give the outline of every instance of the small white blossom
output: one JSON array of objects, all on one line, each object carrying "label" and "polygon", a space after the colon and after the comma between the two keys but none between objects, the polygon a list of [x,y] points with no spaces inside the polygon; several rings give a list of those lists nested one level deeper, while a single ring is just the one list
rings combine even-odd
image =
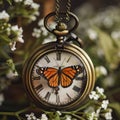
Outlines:
[{"label": "small white blossom", "polygon": [[97,86],[96,89],[97,92],[102,95],[104,94],[104,89]]},{"label": "small white blossom", "polygon": [[105,119],[108,120],[112,120],[112,115],[110,110],[109,112],[105,113]]},{"label": "small white blossom", "polygon": [[42,120],[48,120],[48,116],[47,118],[46,114],[42,114],[41,119]]},{"label": "small white blossom", "polygon": [[44,19],[41,19],[38,23],[38,25],[39,27],[44,26]]},{"label": "small white blossom", "polygon": [[40,6],[40,5],[36,3],[32,3],[31,6],[33,9],[38,10]]},{"label": "small white blossom", "polygon": [[1,106],[4,100],[4,95],[2,94],[0,94],[0,106]]},{"label": "small white blossom", "polygon": [[9,71],[6,75],[7,78],[11,79],[17,76],[18,76],[18,75],[17,71],[13,72],[14,71],[10,70]]},{"label": "small white blossom", "polygon": [[93,91],[89,94],[89,98],[94,100],[98,100],[100,96],[94,91]]},{"label": "small white blossom", "polygon": [[17,35],[16,40],[17,41],[21,43],[24,43],[24,41],[22,37],[23,37],[22,32],[23,34],[23,29],[20,27],[19,29],[17,25],[15,25],[11,27],[11,30],[15,32],[16,32]]},{"label": "small white blossom", "polygon": [[37,10],[36,12],[35,10],[34,15],[39,16],[40,14]]},{"label": "small white blossom", "polygon": [[96,113],[94,112],[92,112],[89,116],[89,120],[98,120],[98,117]]},{"label": "small white blossom", "polygon": [[53,35],[49,35],[48,37],[44,39],[43,44],[46,43],[52,42],[57,40],[56,39]]},{"label": "small white blossom", "polygon": [[102,107],[105,111],[107,109],[109,102],[108,100],[103,100],[101,105],[101,109]]},{"label": "small white blossom", "polygon": [[8,21],[10,16],[9,15],[5,10],[1,12],[0,13],[0,20],[4,20]]},{"label": "small white blossom", "polygon": [[35,117],[34,113],[30,113],[32,114],[26,114],[27,120],[37,120],[36,115]]},{"label": "small white blossom", "polygon": [[103,84],[108,87],[110,87],[114,86],[115,82],[115,80],[113,79],[115,79],[113,75],[110,75],[108,76],[104,79]]},{"label": "small white blossom", "polygon": [[120,38],[120,31],[114,31],[111,33],[111,37],[116,40],[119,40]]},{"label": "small white blossom", "polygon": [[63,114],[59,111],[57,111],[58,115],[61,116]]},{"label": "small white blossom", "polygon": [[7,31],[7,35],[10,35],[11,34],[11,30],[9,26],[6,30]]},{"label": "small white blossom", "polygon": [[31,23],[31,21],[35,21],[37,19],[35,15],[30,15],[29,17],[30,21]]},{"label": "small white blossom", "polygon": [[107,75],[107,71],[105,67],[103,66],[99,66],[97,67],[96,68],[96,76],[98,77],[102,75],[106,75],[105,76]]},{"label": "small white blossom", "polygon": [[15,42],[10,42],[9,45],[12,51],[15,51],[16,49],[16,42],[14,41]]},{"label": "small white blossom", "polygon": [[96,110],[96,113],[99,117],[100,110],[101,112],[101,107]]},{"label": "small white blossom", "polygon": [[108,28],[112,27],[113,23],[113,20],[109,17],[105,17],[103,21],[103,25],[107,28]]},{"label": "small white blossom", "polygon": [[22,2],[24,0],[15,0],[13,1],[17,3],[18,2]]},{"label": "small white blossom", "polygon": [[98,35],[97,36],[97,32],[96,31],[92,29],[88,29],[87,31],[88,37],[92,40],[96,40]]},{"label": "small white blossom", "polygon": [[29,5],[33,4],[33,0],[25,0],[24,3],[25,5]]},{"label": "small white blossom", "polygon": [[45,27],[41,27],[42,32],[43,36],[47,36],[48,34],[48,32]]},{"label": "small white blossom", "polygon": [[66,119],[64,120],[72,120],[72,117],[70,115],[66,115]]},{"label": "small white blossom", "polygon": [[41,36],[41,30],[36,28],[34,28],[33,31],[32,36],[38,38]]}]

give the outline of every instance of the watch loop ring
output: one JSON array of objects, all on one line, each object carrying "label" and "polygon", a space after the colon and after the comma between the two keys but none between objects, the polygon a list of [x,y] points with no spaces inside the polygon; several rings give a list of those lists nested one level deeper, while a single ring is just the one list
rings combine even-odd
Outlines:
[{"label": "watch loop ring", "polygon": [[[48,22],[49,18],[56,15],[56,12],[52,12],[48,14],[44,19],[44,25],[47,30],[52,33],[53,33],[53,29],[50,29],[49,24],[48,26]],[[71,12],[68,12],[69,16],[74,19],[75,23],[75,25],[70,29],[68,33],[70,33],[75,30],[78,26],[79,24],[79,20],[77,16]],[[64,12],[60,12],[62,13],[58,13],[61,14],[66,14]]]}]

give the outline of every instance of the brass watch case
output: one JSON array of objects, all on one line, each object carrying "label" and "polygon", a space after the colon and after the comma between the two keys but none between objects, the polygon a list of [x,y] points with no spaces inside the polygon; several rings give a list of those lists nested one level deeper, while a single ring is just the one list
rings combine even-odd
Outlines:
[{"label": "brass watch case", "polygon": [[[40,46],[40,47],[36,49],[36,51],[32,53],[30,57],[26,62],[23,69],[23,83],[27,94],[34,103],[35,104],[40,108],[42,109],[51,111],[52,110],[61,110],[70,111],[76,109],[81,106],[84,102],[83,102],[88,95],[90,93],[94,86],[95,82],[95,73],[93,64],[91,60],[85,51],[77,46],[73,44],[65,43],[63,47],[62,48],[58,48],[56,49],[57,44],[56,42],[52,42]],[[62,106],[52,105],[48,103],[44,102],[39,98],[34,90],[34,89],[31,82],[31,75],[32,69],[36,61],[46,54],[50,52],[56,52],[58,50],[65,51],[70,53],[77,57],[81,60],[85,67],[87,75],[86,85],[82,94],[79,98],[70,104]]]}]

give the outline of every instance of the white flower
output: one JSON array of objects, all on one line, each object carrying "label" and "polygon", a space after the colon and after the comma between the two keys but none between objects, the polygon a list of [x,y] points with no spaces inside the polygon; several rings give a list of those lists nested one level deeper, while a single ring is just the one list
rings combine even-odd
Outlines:
[{"label": "white flower", "polygon": [[36,12],[35,10],[34,15],[39,16],[40,14],[37,10]]},{"label": "white flower", "polygon": [[89,120],[98,120],[98,115],[94,112],[92,112],[89,116]]},{"label": "white flower", "polygon": [[101,107],[96,110],[96,113],[99,117],[100,110],[101,112]]},{"label": "white flower", "polygon": [[48,32],[45,27],[41,27],[42,32],[43,36],[47,36],[48,34]]},{"label": "white flower", "polygon": [[14,72],[11,70],[10,69],[6,75],[6,77],[11,79],[17,76],[18,76],[18,75],[17,71]]},{"label": "white flower", "polygon": [[113,75],[110,75],[108,76],[104,79],[103,84],[108,87],[110,87],[114,86],[115,82],[115,80],[113,79],[115,79]]},{"label": "white flower", "polygon": [[120,31],[114,31],[111,33],[111,37],[116,40],[120,39]]},{"label": "white flower", "polygon": [[108,28],[112,27],[113,23],[113,20],[109,17],[105,17],[103,21],[103,25],[107,28]]},{"label": "white flower", "polygon": [[38,38],[41,36],[41,30],[36,28],[34,28],[33,31],[32,36]]},{"label": "white flower", "polygon": [[7,35],[10,35],[11,31],[10,27],[9,27],[5,30],[7,31]]},{"label": "white flower", "polygon": [[26,114],[27,120],[37,120],[36,115],[35,117],[34,113],[30,113],[32,114]]},{"label": "white flower", "polygon": [[4,100],[4,95],[2,94],[0,94],[0,106],[1,106]]},{"label": "white flower", "polygon": [[14,0],[14,2],[22,2],[24,0]]},{"label": "white flower", "polygon": [[57,40],[56,39],[53,35],[49,35],[48,37],[44,39],[43,44],[46,43],[52,42]]},{"label": "white flower", "polygon": [[33,4],[33,0],[25,0],[24,3],[25,5],[29,5]]},{"label": "white flower", "polygon": [[21,42],[19,43],[24,43],[24,41],[22,37],[23,37],[22,32],[23,34],[23,29],[20,27],[19,29],[17,25],[15,25],[11,27],[11,30],[15,32],[17,34],[16,41]]},{"label": "white flower", "polygon": [[63,114],[59,111],[57,111],[58,115],[61,116]]},{"label": "white flower", "polygon": [[29,17],[30,21],[31,23],[31,21],[35,21],[37,19],[35,15],[30,15]]},{"label": "white flower", "polygon": [[9,15],[5,10],[1,12],[0,13],[0,21],[1,19],[4,20],[8,21],[10,16]]},{"label": "white flower", "polygon": [[108,100],[103,100],[101,105],[101,109],[102,107],[105,111],[107,109],[109,102]]},{"label": "white flower", "polygon": [[102,75],[106,75],[105,76],[107,75],[107,71],[105,67],[103,66],[99,66],[97,67],[96,68],[96,76],[99,77]]},{"label": "white flower", "polygon": [[41,19],[38,23],[39,28],[40,27],[44,25],[44,19]]},{"label": "white flower", "polygon": [[104,94],[104,89],[97,86],[96,89],[97,92],[102,95]]},{"label": "white flower", "polygon": [[48,116],[47,118],[46,114],[42,114],[41,119],[42,120],[48,120]]},{"label": "white flower", "polygon": [[97,36],[97,32],[96,31],[92,29],[88,29],[87,31],[88,37],[92,40],[96,40],[98,35]]},{"label": "white flower", "polygon": [[93,91],[89,94],[89,98],[94,100],[98,100],[100,96],[94,91]]},{"label": "white flower", "polygon": [[64,120],[72,120],[72,117],[70,115],[66,115],[66,119]]},{"label": "white flower", "polygon": [[106,113],[105,114],[105,119],[108,120],[112,120],[112,118],[111,111],[110,111]]},{"label": "white flower", "polygon": [[9,45],[12,51],[15,51],[16,49],[16,42],[14,41],[15,42],[10,42]]},{"label": "white flower", "polygon": [[32,3],[31,5],[31,9],[32,8],[36,10],[38,10],[40,6],[40,5],[36,3]]}]

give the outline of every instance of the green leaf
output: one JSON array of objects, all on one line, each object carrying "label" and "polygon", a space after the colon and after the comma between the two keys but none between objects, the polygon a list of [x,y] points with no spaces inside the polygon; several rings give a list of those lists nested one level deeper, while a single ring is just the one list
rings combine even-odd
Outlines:
[{"label": "green leaf", "polygon": [[118,54],[119,50],[120,50],[118,46],[115,45],[112,38],[106,33],[98,28],[95,27],[95,29],[98,33],[99,40],[98,43],[101,47],[104,52],[105,57],[107,62],[108,62],[110,68],[111,68],[115,69],[118,65],[120,61],[120,56]]},{"label": "green leaf", "polygon": [[8,37],[4,35],[0,35],[0,40],[1,42],[10,43],[11,41]]},{"label": "green leaf", "polygon": [[115,112],[119,118],[120,120],[120,103],[114,102],[116,103],[112,103],[108,105],[113,109],[114,109]]},{"label": "green leaf", "polygon": [[7,0],[10,5],[12,5],[12,0]]}]

